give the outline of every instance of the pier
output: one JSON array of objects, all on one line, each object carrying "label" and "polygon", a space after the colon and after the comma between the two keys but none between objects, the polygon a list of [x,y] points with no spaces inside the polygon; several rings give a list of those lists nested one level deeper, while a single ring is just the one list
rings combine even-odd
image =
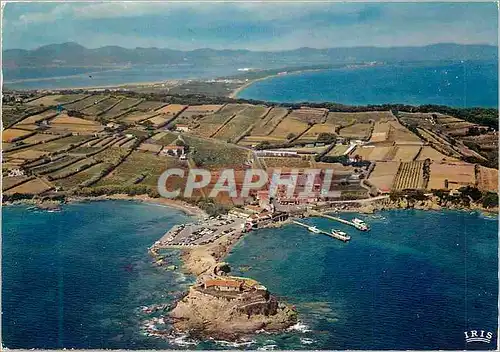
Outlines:
[{"label": "pier", "polygon": [[[324,230],[318,229],[317,232],[318,233],[326,235],[332,238],[334,238],[342,241],[345,242],[349,241],[352,238],[349,236],[343,236],[339,234],[332,233]],[[292,223],[304,227],[308,229],[314,226],[310,225],[294,220],[293,219]]]},{"label": "pier", "polygon": [[367,226],[365,227],[351,221],[350,221],[333,216],[315,211],[310,214],[314,216],[319,216],[345,224],[356,228],[357,229],[361,231],[368,231],[369,229]]}]

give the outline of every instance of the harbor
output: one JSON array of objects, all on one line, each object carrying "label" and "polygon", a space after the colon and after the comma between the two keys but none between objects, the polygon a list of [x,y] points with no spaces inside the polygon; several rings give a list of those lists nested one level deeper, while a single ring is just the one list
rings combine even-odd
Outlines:
[{"label": "harbor", "polygon": [[323,217],[325,218],[345,224],[356,228],[357,229],[361,231],[369,231],[370,229],[368,225],[363,221],[357,218],[355,218],[351,221],[350,221],[337,217],[323,213],[312,211],[310,215]]},{"label": "harbor", "polygon": [[[290,217],[291,214],[277,212],[272,214],[267,212],[248,216],[242,212],[234,211],[227,215],[220,215],[216,217],[210,217],[199,221],[195,223],[176,225],[166,232],[164,236],[149,249],[153,255],[157,255],[160,248],[165,248],[180,249],[198,247],[212,243],[223,237],[240,235],[244,232],[252,231],[254,229],[279,226],[290,222],[305,228],[311,232],[326,235],[331,238],[346,242],[351,241],[351,236],[345,232],[338,229],[330,229],[329,231],[315,227],[299,221],[295,218]],[[321,217],[353,227],[360,231],[370,231],[369,225],[357,218],[350,220],[346,220],[341,218],[311,210],[301,216],[310,216]]]}]

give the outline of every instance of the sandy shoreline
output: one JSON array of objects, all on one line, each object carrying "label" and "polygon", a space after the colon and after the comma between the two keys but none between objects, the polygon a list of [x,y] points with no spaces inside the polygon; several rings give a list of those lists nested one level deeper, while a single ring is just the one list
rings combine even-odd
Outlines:
[{"label": "sandy shoreline", "polygon": [[251,85],[259,81],[261,81],[274,77],[278,77],[277,73],[273,75],[271,75],[256,79],[250,81],[237,88],[230,93],[228,97],[234,99],[238,99],[237,95],[242,91],[247,88]]},{"label": "sandy shoreline", "polygon": [[238,99],[237,95],[250,86],[255,83],[261,81],[266,80],[272,78],[284,76],[295,75],[304,73],[309,72],[314,72],[331,70],[328,68],[306,69],[295,71],[293,71],[287,72],[286,69],[285,67],[283,72],[286,72],[288,73],[284,74],[274,74],[259,78],[251,80],[248,82],[232,91],[228,96],[230,98],[234,99]]}]

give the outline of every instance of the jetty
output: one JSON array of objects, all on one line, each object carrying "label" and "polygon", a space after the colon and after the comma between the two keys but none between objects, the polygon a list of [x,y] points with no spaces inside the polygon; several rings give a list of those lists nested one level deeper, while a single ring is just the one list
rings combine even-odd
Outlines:
[{"label": "jetty", "polygon": [[354,219],[353,221],[349,221],[341,218],[326,214],[318,212],[313,212],[315,213],[311,213],[311,215],[324,217],[325,218],[339,222],[356,228],[357,229],[361,231],[369,231],[369,227],[362,221],[358,219]]},{"label": "jetty", "polygon": [[332,232],[324,231],[326,230],[317,229],[314,226],[310,225],[294,220],[293,219],[292,223],[307,228],[309,231],[312,227],[316,230],[312,232],[326,235],[332,238],[334,238],[340,240],[344,242],[348,242],[351,238],[350,236],[345,236]]}]

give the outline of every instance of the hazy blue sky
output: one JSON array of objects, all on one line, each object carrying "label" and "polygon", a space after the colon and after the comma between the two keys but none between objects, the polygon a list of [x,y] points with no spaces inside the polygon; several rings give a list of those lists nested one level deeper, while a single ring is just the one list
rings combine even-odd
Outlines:
[{"label": "hazy blue sky", "polygon": [[117,45],[130,48],[137,47],[160,47],[186,50],[203,47],[237,49],[268,50],[291,49],[305,46],[319,48],[353,46],[406,46],[423,45],[442,42],[497,44],[498,13],[496,3],[348,3],[194,3],[9,3],[5,6],[3,16],[3,48],[34,48],[46,44],[73,41],[92,48],[108,45]]}]

